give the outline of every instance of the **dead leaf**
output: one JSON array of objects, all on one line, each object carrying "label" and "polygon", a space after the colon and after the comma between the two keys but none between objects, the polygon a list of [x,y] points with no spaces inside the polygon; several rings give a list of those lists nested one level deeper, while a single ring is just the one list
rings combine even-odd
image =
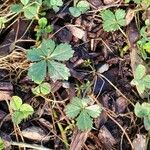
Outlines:
[{"label": "dead leaf", "polygon": [[102,126],[99,132],[98,136],[100,140],[103,145],[103,147],[106,149],[104,150],[108,150],[112,149],[113,145],[115,145],[117,142],[115,139],[109,131],[104,125],[103,128]]},{"label": "dead leaf", "polygon": [[146,150],[147,148],[146,136],[141,134],[137,134],[137,139],[136,137],[133,141],[134,150]]},{"label": "dead leaf", "polygon": [[10,91],[0,91],[0,101],[9,100],[11,99],[12,92]]},{"label": "dead leaf", "polygon": [[105,1],[103,1],[105,5],[106,3],[106,5],[115,3],[116,0],[104,0]]},{"label": "dead leaf", "polygon": [[51,138],[48,136],[47,135],[45,132],[45,131],[38,127],[33,126],[28,128],[27,128],[22,131],[22,133],[23,137],[27,138],[31,140],[40,141],[45,141],[45,142],[49,140]]},{"label": "dead leaf", "polygon": [[135,13],[136,12],[132,9],[129,9],[126,14],[125,21],[126,19],[126,25],[129,25],[132,20],[133,20]]},{"label": "dead leaf", "polygon": [[123,97],[119,97],[116,101],[117,109],[118,114],[119,113],[123,113],[127,107],[128,105],[127,100]]},{"label": "dead leaf", "polygon": [[71,31],[72,35],[79,39],[84,39],[82,38],[86,37],[86,31],[85,31],[82,29],[75,26],[73,26],[70,25],[66,27]]}]

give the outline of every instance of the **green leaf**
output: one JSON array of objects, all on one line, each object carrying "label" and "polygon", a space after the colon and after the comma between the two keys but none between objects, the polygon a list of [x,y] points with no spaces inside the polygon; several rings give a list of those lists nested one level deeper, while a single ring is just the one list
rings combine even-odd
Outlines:
[{"label": "green leaf", "polygon": [[77,17],[79,17],[81,15],[81,11],[76,7],[70,7],[69,10],[72,16]]},{"label": "green leaf", "polygon": [[10,105],[11,109],[15,110],[19,110],[22,104],[22,99],[21,98],[17,96],[13,96],[10,102]]},{"label": "green leaf", "polygon": [[150,104],[146,103],[144,103],[141,105],[138,103],[136,103],[134,110],[135,113],[137,117],[142,118],[145,116],[149,116],[150,114]]},{"label": "green leaf", "polygon": [[140,65],[138,65],[135,71],[135,79],[139,79],[138,80],[142,79],[142,77],[146,74],[146,70],[145,65],[144,67],[141,63]]},{"label": "green leaf", "polygon": [[28,4],[30,0],[20,0],[23,5],[27,5]]},{"label": "green leaf", "polygon": [[18,4],[14,4],[10,6],[11,13],[12,12],[17,13],[20,13],[22,11],[23,7],[22,5]]},{"label": "green leaf", "polygon": [[145,84],[141,81],[139,81],[138,85],[136,85],[137,90],[139,94],[145,93],[144,92],[145,88]]},{"label": "green leaf", "polygon": [[69,69],[63,64],[55,61],[62,61],[67,60],[73,56],[73,51],[70,45],[65,43],[66,44],[61,44],[55,47],[55,42],[51,40],[43,40],[41,44],[38,48],[34,48],[30,49],[27,53],[27,57],[30,61],[34,62],[31,66],[28,71],[28,76],[35,82],[39,84],[43,81],[46,76],[47,72],[53,80],[68,80],[68,78],[70,75]]},{"label": "green leaf", "polygon": [[125,19],[125,15],[126,15],[125,11],[121,9],[117,9],[115,12],[115,16],[118,24],[121,26],[125,26],[126,23]]},{"label": "green leaf", "polygon": [[63,1],[61,0],[50,0],[50,4],[53,6],[62,6],[63,5]]},{"label": "green leaf", "polygon": [[13,111],[12,118],[13,123],[17,125],[20,124],[24,117],[24,114],[23,113],[19,111],[15,111],[14,113]]},{"label": "green leaf", "polygon": [[39,84],[43,81],[46,76],[46,67],[47,69],[46,65],[46,61],[44,60],[41,61],[36,63],[33,63],[31,67],[29,68],[28,73],[29,78],[33,80],[34,82]]},{"label": "green leaf", "polygon": [[147,131],[149,131],[150,129],[150,116],[148,117],[144,117],[144,126]]},{"label": "green leaf", "polygon": [[55,52],[54,50],[53,53],[51,55],[51,59],[57,60],[60,61],[64,61],[68,60],[72,57],[74,52],[73,51],[71,47],[72,46],[66,43],[64,45],[63,43],[59,45],[55,48]]},{"label": "green leaf", "polygon": [[0,150],[4,150],[4,143],[1,137],[0,138]]},{"label": "green leaf", "polygon": [[146,43],[143,45],[143,47],[148,53],[150,53],[150,42]]},{"label": "green leaf", "polygon": [[46,40],[44,39],[41,44],[40,48],[43,54],[40,55],[43,56],[49,57],[54,50],[55,46],[55,42],[51,40]]},{"label": "green leaf", "polygon": [[34,19],[32,18],[36,17],[37,13],[38,15],[37,8],[38,10],[38,5],[32,5],[30,6],[22,8],[24,9],[24,16],[28,19]]},{"label": "green leaf", "polygon": [[94,105],[86,107],[87,113],[93,118],[97,118],[100,114],[102,110],[100,106],[98,105]]},{"label": "green leaf", "polygon": [[50,84],[45,82],[46,83],[43,83],[32,89],[32,92],[36,95],[42,94],[45,95],[49,94],[51,90],[51,88]]},{"label": "green leaf", "polygon": [[146,88],[150,89],[150,75],[147,75],[143,77],[143,82]]},{"label": "green leaf", "polygon": [[50,77],[54,80],[68,80],[68,78],[70,75],[69,69],[65,66],[67,65],[62,64],[52,60],[53,61],[48,61],[48,72],[50,75]]},{"label": "green leaf", "polygon": [[33,48],[31,50],[30,48],[27,52],[27,59],[34,62],[34,61],[38,61],[42,60],[42,57],[40,57],[44,54],[43,53],[41,49]]},{"label": "green leaf", "polygon": [[41,29],[45,28],[48,22],[46,18],[44,17],[40,18],[38,21],[38,25],[39,23],[40,28],[43,28]]},{"label": "green leaf", "polygon": [[89,8],[90,10],[90,6],[88,2],[84,0],[82,0],[78,2],[77,6],[76,6],[79,10],[80,11],[83,13],[85,13]]},{"label": "green leaf", "polygon": [[20,109],[21,114],[23,114],[23,119],[25,119],[30,115],[32,115],[34,111],[32,107],[33,106],[29,106],[31,105],[25,103],[24,105],[23,103]]},{"label": "green leaf", "polygon": [[83,110],[77,118],[76,121],[77,119],[77,125],[78,127],[81,131],[90,130],[92,127],[93,122],[91,117],[89,116],[87,112]]},{"label": "green leaf", "polygon": [[70,118],[73,118],[78,117],[76,116],[80,113],[81,109],[80,107],[72,104],[68,104],[65,109],[65,111],[66,115]]},{"label": "green leaf", "polygon": [[119,9],[115,11],[115,15],[112,11],[108,10],[105,10],[101,12],[101,14],[103,21],[103,26],[104,30],[108,32],[118,30],[121,26],[125,26],[125,11],[120,9]]}]

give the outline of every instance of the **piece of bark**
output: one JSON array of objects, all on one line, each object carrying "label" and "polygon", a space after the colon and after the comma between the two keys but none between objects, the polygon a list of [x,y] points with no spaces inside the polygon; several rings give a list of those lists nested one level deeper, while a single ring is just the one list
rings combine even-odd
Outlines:
[{"label": "piece of bark", "polygon": [[68,150],[81,150],[83,145],[85,142],[88,136],[89,131],[83,132],[79,131],[81,130],[76,129],[73,134],[72,141],[70,145],[70,149]]}]

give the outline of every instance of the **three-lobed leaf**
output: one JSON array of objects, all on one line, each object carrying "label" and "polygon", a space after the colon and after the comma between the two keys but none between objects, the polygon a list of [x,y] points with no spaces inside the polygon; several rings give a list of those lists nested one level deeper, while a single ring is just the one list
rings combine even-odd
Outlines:
[{"label": "three-lobed leaf", "polygon": [[43,83],[32,89],[33,94],[37,95],[41,94],[46,95],[50,93],[51,89],[51,87],[49,83],[45,82],[46,83]]},{"label": "three-lobed leaf", "polygon": [[108,32],[113,31],[115,31],[119,29],[120,27],[125,26],[125,11],[121,9],[119,9],[114,12],[116,13],[114,13],[110,10],[105,10],[101,12],[101,16],[103,20],[103,29]]},{"label": "three-lobed leaf", "polygon": [[4,148],[4,143],[1,137],[0,138],[0,150],[3,150]]},{"label": "three-lobed leaf", "polygon": [[90,7],[90,6],[88,2],[84,0],[82,0],[78,2],[76,6],[72,7],[69,8],[70,13],[75,17],[77,17],[84,13],[91,8]]},{"label": "three-lobed leaf", "polygon": [[28,104],[24,103],[23,105],[22,100],[21,98],[17,96],[13,96],[11,101],[10,102],[10,108],[11,108],[13,112],[12,115],[12,119],[13,123],[18,124],[24,119],[25,119],[30,115],[32,115],[34,111],[32,107],[33,106],[31,106]]},{"label": "three-lobed leaf", "polygon": [[89,99],[85,98],[86,99],[77,98],[79,97],[74,97],[68,105],[66,106],[65,111],[66,115],[69,117],[74,119],[75,117],[77,124],[78,128],[83,131],[86,130],[88,130],[92,128],[93,120],[91,119],[98,117],[100,114],[102,110],[100,106],[96,105],[94,105],[88,106]]}]

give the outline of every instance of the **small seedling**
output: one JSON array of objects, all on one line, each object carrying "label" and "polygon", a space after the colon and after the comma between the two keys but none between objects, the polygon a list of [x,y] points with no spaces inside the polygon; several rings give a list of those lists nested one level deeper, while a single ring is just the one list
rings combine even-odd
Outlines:
[{"label": "small seedling", "polygon": [[17,96],[13,96],[10,102],[10,107],[12,110],[12,119],[13,123],[17,125],[20,124],[23,119],[27,119],[30,115],[32,115],[34,111],[32,107],[33,106],[29,106],[31,105],[24,103],[24,105],[21,98]]},{"label": "small seedling", "polygon": [[60,8],[63,4],[63,1],[61,0],[44,0],[44,5],[45,5],[49,8],[51,8],[56,12],[60,11],[59,10],[59,6]]},{"label": "small seedling", "polygon": [[1,137],[0,138],[0,150],[4,150],[4,143]]},{"label": "small seedling", "polygon": [[119,27],[125,26],[126,22],[125,19],[125,15],[126,15],[124,10],[120,9],[117,9],[114,14],[111,10],[105,10],[101,12],[101,16],[103,20],[103,29],[108,32],[112,31],[116,31],[117,30],[121,28]]},{"label": "small seedling", "polygon": [[38,95],[43,94],[41,95],[46,95],[50,93],[51,92],[51,88],[50,84],[45,82],[46,83],[42,83],[40,84],[36,87],[32,89],[33,94]]},{"label": "small seedling", "polygon": [[150,129],[150,104],[148,103],[144,103],[146,102],[142,103],[141,105],[138,103],[136,103],[134,110],[135,113],[137,117],[142,118],[144,118],[144,125],[145,129],[149,131]]},{"label": "small seedling", "polygon": [[5,17],[0,17],[0,29],[3,29],[5,26],[5,24],[7,21]]},{"label": "small seedling", "polygon": [[88,130],[90,130],[92,127],[93,122],[93,118],[97,118],[100,114],[102,110],[100,106],[96,104],[94,105],[88,106],[89,100],[90,99],[81,99],[77,97],[75,97],[71,100],[70,104],[67,105],[65,109],[66,114],[68,117],[76,120],[78,128],[83,131]]},{"label": "small seedling", "polygon": [[148,75],[146,74],[146,70],[145,66],[144,66],[140,64],[141,65],[138,65],[135,71],[134,79],[131,81],[131,84],[136,86],[137,90],[139,93],[140,94],[141,94],[145,91],[146,87],[148,89],[150,89],[150,75]]},{"label": "small seedling", "polygon": [[43,35],[47,35],[49,33],[53,31],[53,27],[51,25],[47,25],[48,23],[47,19],[44,17],[40,18],[38,21],[38,25],[35,29],[36,33],[36,41],[40,41],[39,40]]},{"label": "small seedling", "polygon": [[32,0],[20,0],[21,3],[19,4],[15,4],[11,5],[11,11],[18,14],[22,12],[23,12],[25,17],[28,19],[38,18],[39,9],[42,4],[42,0],[30,1]]},{"label": "small seedling", "polygon": [[31,78],[34,82],[39,84],[43,82],[47,74],[50,75],[51,79],[56,80],[68,80],[68,78],[70,75],[69,69],[65,65],[60,62],[65,61],[66,61],[70,59],[73,55],[74,52],[73,51],[70,45],[66,43],[58,44],[60,45],[56,46],[55,42],[51,40],[43,40],[39,48],[30,48],[32,49],[28,50],[27,55],[28,60],[32,61],[31,67],[29,68],[28,73],[29,78]]},{"label": "small seedling", "polygon": [[80,15],[85,13],[86,11],[90,9],[90,6],[88,2],[84,0],[80,1],[79,1],[76,6],[72,7],[69,8],[70,13],[75,17],[79,17]]}]

